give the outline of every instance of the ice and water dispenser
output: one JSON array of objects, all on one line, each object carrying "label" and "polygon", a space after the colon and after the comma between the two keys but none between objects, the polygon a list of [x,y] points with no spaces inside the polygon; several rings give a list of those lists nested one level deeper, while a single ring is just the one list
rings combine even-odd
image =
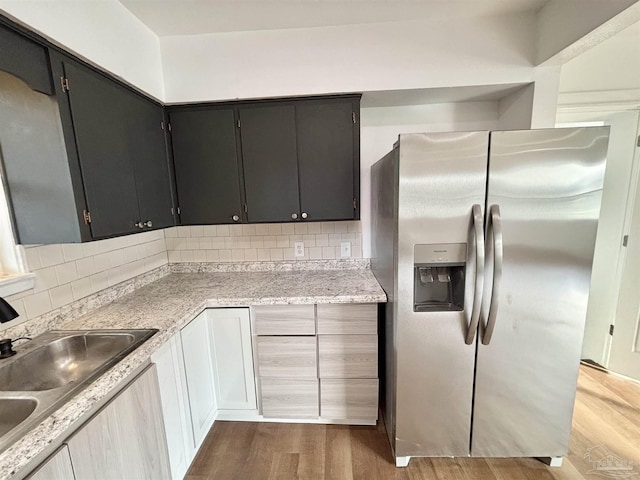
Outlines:
[{"label": "ice and water dispenser", "polygon": [[452,244],[422,244],[414,246],[414,312],[459,311],[464,309],[465,274],[466,254],[466,243],[454,243]]}]

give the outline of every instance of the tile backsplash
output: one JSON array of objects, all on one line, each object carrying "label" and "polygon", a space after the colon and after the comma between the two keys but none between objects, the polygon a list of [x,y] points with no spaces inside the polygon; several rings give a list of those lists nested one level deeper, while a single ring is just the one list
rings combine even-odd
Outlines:
[{"label": "tile backsplash", "polygon": [[[302,260],[341,259],[341,242],[350,242],[351,258],[362,258],[362,238],[360,221],[341,221],[339,222],[322,222],[242,225],[182,226],[165,229],[165,236],[169,263],[206,262],[281,261]],[[304,242],[304,257],[295,257],[294,247],[296,242]]]},{"label": "tile backsplash", "polygon": [[150,271],[168,263],[164,232],[160,230],[81,244],[59,244],[24,247],[28,270],[35,275],[35,284],[33,289],[17,294],[5,298],[18,312],[22,321],[35,318],[114,285]]}]

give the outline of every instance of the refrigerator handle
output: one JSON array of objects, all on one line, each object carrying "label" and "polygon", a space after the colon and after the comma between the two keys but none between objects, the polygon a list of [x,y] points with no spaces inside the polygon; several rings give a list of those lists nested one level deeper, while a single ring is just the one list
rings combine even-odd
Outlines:
[{"label": "refrigerator handle", "polygon": [[483,219],[482,208],[478,203],[472,206],[472,247],[474,251],[472,259],[473,265],[473,270],[475,271],[473,299],[471,316],[465,341],[466,345],[471,345],[474,341],[478,326],[482,301],[484,278],[484,254],[485,246],[483,228]]},{"label": "refrigerator handle", "polygon": [[487,319],[486,327],[482,336],[482,344],[487,345],[490,343],[495,326],[498,306],[498,299],[501,276],[502,276],[503,250],[503,245],[501,219],[500,209],[498,205],[494,205],[490,207],[488,219],[488,226],[487,231],[490,236],[492,241],[487,243],[492,250],[490,255],[493,261],[492,276],[492,286],[490,298],[490,304]]}]

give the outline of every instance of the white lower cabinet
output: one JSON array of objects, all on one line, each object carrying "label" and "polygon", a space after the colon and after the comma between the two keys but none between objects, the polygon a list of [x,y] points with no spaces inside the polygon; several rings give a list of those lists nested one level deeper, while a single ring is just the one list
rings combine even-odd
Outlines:
[{"label": "white lower cabinet", "polygon": [[70,457],[68,447],[65,444],[52,455],[30,475],[27,478],[27,480],[74,480],[74,475],[73,468]]},{"label": "white lower cabinet", "polygon": [[191,417],[180,333],[174,336],[157,351],[152,356],[152,361],[156,364],[158,376],[162,406],[172,478],[181,480],[185,475],[195,454],[195,446],[191,421]]},{"label": "white lower cabinet", "polygon": [[138,479],[159,480],[171,478],[155,364],[151,365],[70,438],[67,442],[76,480],[107,480]]}]

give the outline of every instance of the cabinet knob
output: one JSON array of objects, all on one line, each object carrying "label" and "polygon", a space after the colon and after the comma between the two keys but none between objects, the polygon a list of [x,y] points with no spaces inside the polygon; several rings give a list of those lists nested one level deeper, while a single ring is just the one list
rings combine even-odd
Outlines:
[{"label": "cabinet knob", "polygon": [[298,218],[298,214],[297,213],[293,213],[291,216],[292,219],[295,220]]},{"label": "cabinet knob", "polygon": [[148,220],[150,221],[145,222],[143,225],[149,228],[151,228],[153,225],[152,221]]},{"label": "cabinet knob", "polygon": [[301,215],[302,219],[306,219],[308,218],[308,214],[305,212],[304,211]]},{"label": "cabinet knob", "polygon": [[234,222],[238,222],[240,218],[239,217],[238,215],[234,215],[233,214],[232,219]]},{"label": "cabinet knob", "polygon": [[133,225],[137,227],[139,227],[137,228],[143,229],[145,225],[146,224],[141,221],[138,222]]}]

